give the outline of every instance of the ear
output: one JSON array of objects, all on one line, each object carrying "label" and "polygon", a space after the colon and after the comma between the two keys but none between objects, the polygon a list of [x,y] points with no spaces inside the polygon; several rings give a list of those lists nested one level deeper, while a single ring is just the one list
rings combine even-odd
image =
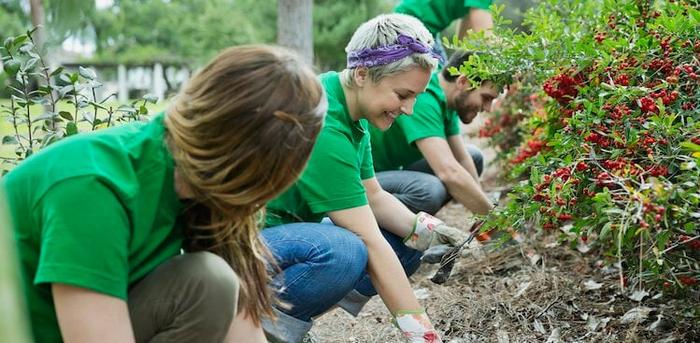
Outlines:
[{"label": "ear", "polygon": [[465,91],[470,89],[471,87],[471,83],[468,78],[464,75],[459,75],[455,81],[455,82],[457,86],[460,91]]},{"label": "ear", "polygon": [[369,77],[368,74],[368,69],[365,67],[358,67],[353,70],[354,76],[354,80],[357,86],[361,88],[367,82]]}]

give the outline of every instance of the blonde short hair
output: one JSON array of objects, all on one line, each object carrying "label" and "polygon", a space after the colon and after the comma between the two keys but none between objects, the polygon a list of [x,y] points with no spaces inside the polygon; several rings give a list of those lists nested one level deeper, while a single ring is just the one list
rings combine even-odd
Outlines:
[{"label": "blonde short hair", "polygon": [[[419,20],[409,15],[395,13],[393,14],[382,14],[360,25],[353,35],[345,50],[346,54],[355,51],[389,45],[397,42],[399,35],[408,36],[431,48],[434,44],[434,40],[431,34]],[[387,64],[367,68],[371,82],[377,83],[384,77],[409,70],[418,66],[433,71],[437,66],[437,59],[429,52],[427,53],[414,53],[400,60]],[[353,69],[346,69],[341,72],[341,83],[348,88],[353,88],[355,84]]]}]

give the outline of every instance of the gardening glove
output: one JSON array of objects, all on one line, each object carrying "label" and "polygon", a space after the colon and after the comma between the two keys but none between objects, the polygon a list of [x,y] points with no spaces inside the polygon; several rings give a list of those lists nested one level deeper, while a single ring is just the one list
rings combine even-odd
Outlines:
[{"label": "gardening glove", "polygon": [[407,343],[443,343],[438,333],[433,326],[425,311],[421,309],[414,311],[399,311],[394,317],[393,323],[399,328],[402,333],[402,335]]},{"label": "gardening glove", "polygon": [[468,236],[465,232],[447,225],[440,220],[424,212],[419,212],[416,216],[415,223],[411,234],[404,238],[405,245],[409,247],[423,252],[430,247],[435,245],[446,244],[450,246],[454,246],[462,242]]}]

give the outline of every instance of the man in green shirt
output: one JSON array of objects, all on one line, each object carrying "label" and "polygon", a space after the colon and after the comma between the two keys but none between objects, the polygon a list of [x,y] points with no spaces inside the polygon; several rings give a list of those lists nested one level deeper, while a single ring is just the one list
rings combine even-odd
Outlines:
[{"label": "man in green shirt", "polygon": [[497,97],[498,91],[492,82],[484,80],[478,88],[472,88],[468,79],[464,75],[457,76],[451,75],[447,68],[460,66],[470,56],[465,51],[458,51],[450,59],[445,67],[439,72],[433,74],[426,91],[417,97],[412,115],[399,117],[393,126],[385,131],[370,128],[372,151],[377,178],[383,189],[391,193],[414,211],[422,211],[434,214],[452,197],[472,212],[480,214],[488,213],[492,206],[479,183],[479,175],[483,166],[481,153],[473,146],[467,151],[460,133],[460,123],[469,124],[480,111],[489,111],[493,100]]},{"label": "man in green shirt", "polygon": [[465,37],[467,30],[479,31],[493,29],[493,19],[488,9],[491,4],[492,0],[401,0],[394,9],[394,12],[407,14],[418,18],[426,27],[435,38],[435,49],[446,59],[445,53],[441,43],[441,39],[440,35],[454,20],[461,19],[457,31],[457,36],[461,39]]}]

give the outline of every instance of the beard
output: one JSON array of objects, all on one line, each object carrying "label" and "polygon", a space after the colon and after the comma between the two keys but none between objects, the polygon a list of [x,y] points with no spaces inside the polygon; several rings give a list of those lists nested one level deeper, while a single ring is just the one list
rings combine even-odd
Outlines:
[{"label": "beard", "polygon": [[471,92],[460,92],[456,97],[452,99],[452,102],[448,101],[448,108],[457,112],[460,119],[464,124],[468,124],[472,122],[479,112],[481,107],[477,105],[470,103],[469,98]]}]

